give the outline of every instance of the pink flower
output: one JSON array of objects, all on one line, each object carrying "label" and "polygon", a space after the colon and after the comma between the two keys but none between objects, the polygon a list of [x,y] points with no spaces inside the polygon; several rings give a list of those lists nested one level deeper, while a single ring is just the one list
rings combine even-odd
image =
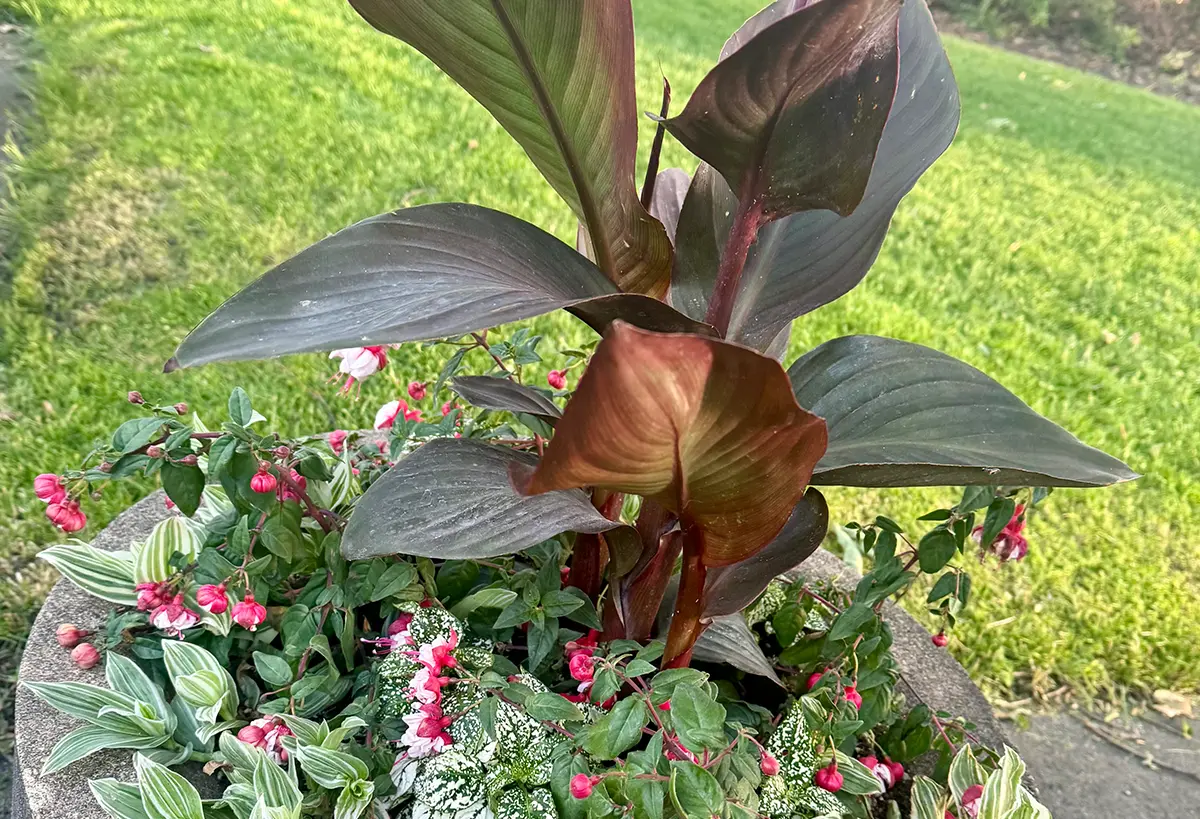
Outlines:
[{"label": "pink flower", "polygon": [[278,498],[281,502],[292,501],[300,502],[300,496],[296,490],[305,490],[307,486],[307,481],[299,472],[294,469],[289,469],[289,482],[280,481],[276,493]]},{"label": "pink flower", "polygon": [[419,758],[439,753],[452,743],[452,739],[445,729],[451,724],[452,720],[444,715],[439,705],[435,703],[428,703],[420,706],[418,710],[402,718],[408,727],[401,739],[402,744],[408,746],[407,757]]},{"label": "pink flower", "polygon": [[[1018,505],[1015,509],[1013,516],[991,544],[980,544],[989,548],[1003,562],[1022,560],[1028,553],[1028,543],[1023,534],[1025,526],[1024,513],[1025,505]],[[972,532],[972,537],[976,542],[980,542],[982,537],[982,526],[977,526]]]},{"label": "pink flower", "polygon": [[88,643],[81,643],[74,648],[71,652],[71,658],[79,668],[86,670],[92,668],[99,662],[100,656],[98,651],[95,647]]},{"label": "pink flower", "polygon": [[146,611],[158,608],[168,602],[170,591],[169,586],[165,583],[142,583],[136,585],[137,599],[136,605],[139,610]]},{"label": "pink flower", "polygon": [[665,701],[658,706],[658,710],[665,711],[671,711],[671,706],[669,701]]},{"label": "pink flower", "polygon": [[450,414],[450,412],[457,408],[452,401],[446,401],[441,408],[441,415],[444,417]]},{"label": "pink flower", "polygon": [[449,677],[436,675],[427,668],[421,668],[413,677],[410,684],[410,690],[417,701],[424,703],[436,703],[441,701],[441,689],[450,682]]},{"label": "pink flower", "polygon": [[345,441],[348,436],[347,432],[343,430],[335,430],[328,434],[328,442],[332,450],[336,454],[340,454],[343,452]]},{"label": "pink flower", "polygon": [[828,669],[822,671],[814,672],[808,679],[806,685],[806,691],[810,691],[817,685]]},{"label": "pink flower", "polygon": [[237,738],[241,741],[248,744],[256,746],[263,742],[264,736],[264,732],[262,728],[256,725],[252,724],[244,727],[238,731]]},{"label": "pink flower", "polygon": [[569,661],[569,671],[572,678],[582,683],[591,683],[594,678],[594,661],[589,651],[579,651],[572,655]]},{"label": "pink flower", "polygon": [[282,745],[281,738],[294,735],[280,717],[264,717],[253,721],[247,726],[238,731],[237,738],[243,742],[265,751],[270,758],[277,764],[287,763],[288,754]]},{"label": "pink flower", "polygon": [[760,767],[763,774],[769,776],[773,776],[778,774],[780,770],[780,764],[774,756],[763,750],[760,761]]},{"label": "pink flower", "polygon": [[329,356],[330,359],[341,359],[338,374],[334,379],[340,379],[341,375],[346,375],[346,380],[339,392],[347,395],[355,384],[376,373],[387,365],[387,358],[384,346],[361,347],[345,348],[332,351]]},{"label": "pink flower", "polygon": [[374,421],[374,429],[390,429],[394,424],[395,420],[403,415],[407,415],[408,410],[408,406],[406,402],[402,400],[393,400],[380,407],[376,414]]},{"label": "pink flower", "polygon": [[882,783],[885,789],[891,788],[894,782],[891,770],[887,764],[878,762],[880,761],[874,756],[867,756],[857,759],[861,764],[873,773],[878,780]]},{"label": "pink flower", "polygon": [[78,502],[71,499],[65,499],[59,502],[51,502],[46,509],[46,517],[61,530],[68,533],[79,531],[85,527],[87,521],[86,516],[81,510]]},{"label": "pink flower", "polygon": [[455,630],[451,630],[449,639],[442,637],[435,639],[433,643],[421,646],[418,652],[419,661],[435,674],[439,674],[444,668],[453,668],[458,664],[451,652],[458,647],[458,636]]},{"label": "pink flower", "polygon": [[199,587],[196,594],[197,604],[208,613],[218,615],[224,613],[228,607],[228,602],[225,583],[204,585]]},{"label": "pink flower", "polygon": [[425,399],[427,392],[427,386],[425,382],[412,381],[408,386],[408,393],[413,400],[419,401]]},{"label": "pink flower", "polygon": [[56,639],[60,647],[70,649],[75,647],[91,633],[80,629],[75,624],[67,623],[63,623],[58,626],[56,630]]},{"label": "pink flower", "polygon": [[976,819],[979,814],[981,806],[981,798],[983,794],[983,786],[977,784],[969,787],[964,791],[962,798],[962,805],[968,816],[972,819]]},{"label": "pink flower", "polygon": [[388,627],[387,633],[392,643],[399,645],[414,645],[414,641],[408,630],[413,618],[412,613],[402,612],[397,617]]},{"label": "pink flower", "polygon": [[277,480],[274,475],[270,472],[270,466],[265,460],[259,463],[258,472],[250,479],[250,486],[253,491],[260,494],[268,494],[276,490],[277,484]]},{"label": "pink flower", "polygon": [[585,691],[572,694],[562,693],[559,695],[568,701],[577,704],[587,702],[588,698],[588,695]]},{"label": "pink flower", "polygon": [[60,503],[66,499],[66,491],[64,487],[65,480],[54,474],[44,473],[37,476],[34,481],[35,494],[40,499],[48,503]]},{"label": "pink flower", "polygon": [[853,705],[856,710],[861,709],[863,701],[861,696],[854,686],[847,686],[844,690],[845,699]]},{"label": "pink flower", "polygon": [[891,775],[892,785],[897,784],[903,779],[905,771],[904,767],[901,763],[893,761],[889,761],[881,764],[886,765]]},{"label": "pink flower", "polygon": [[569,788],[571,795],[576,799],[586,799],[591,795],[594,785],[599,781],[599,777],[580,773],[572,777],[570,781]]},{"label": "pink flower", "polygon": [[197,624],[199,618],[197,614],[184,606],[183,601],[183,595],[179,594],[169,603],[162,605],[153,611],[150,616],[150,621],[153,626],[170,635],[182,639],[184,630],[191,628]]},{"label": "pink flower", "polygon": [[548,384],[555,389],[561,390],[566,388],[566,375],[567,371],[565,370],[553,370],[548,373],[547,378]]},{"label": "pink flower", "polygon": [[253,594],[248,592],[243,600],[235,604],[232,611],[232,619],[239,625],[251,631],[256,631],[258,625],[264,622],[266,618],[266,608],[256,602]]},{"label": "pink flower", "polygon": [[834,794],[841,790],[843,785],[843,775],[838,771],[836,761],[828,766],[817,771],[815,775],[815,784],[819,787]]}]

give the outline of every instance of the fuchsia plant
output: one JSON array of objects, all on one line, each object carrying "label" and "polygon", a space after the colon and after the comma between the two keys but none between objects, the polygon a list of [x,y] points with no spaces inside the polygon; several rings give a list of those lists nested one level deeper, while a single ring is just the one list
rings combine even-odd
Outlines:
[{"label": "fuchsia plant", "polygon": [[[793,321],[851,290],[867,274],[900,200],[952,140],[960,111],[954,79],[924,0],[778,0],[736,31],[681,112],[670,117],[666,93],[641,194],[635,188],[638,111],[634,94],[633,21],[629,0],[547,3],[530,0],[350,0],[368,23],[424,53],[491,112],[580,219],[579,252],[531,224],[482,206],[437,203],[382,214],[346,228],[276,267],[220,307],[183,341],[166,369],[335,348],[346,388],[387,364],[384,345],[465,335],[486,327],[564,308],[604,336],[563,413],[537,391],[503,378],[459,379],[454,388],[481,407],[534,413],[555,431],[532,452],[474,440],[436,440],[406,458],[367,491],[344,533],[343,551],[351,559],[397,553],[445,559],[488,558],[517,551],[564,532],[575,533],[569,582],[603,604],[605,638],[666,636],[668,663],[686,666],[704,630],[755,600],[772,577],[800,563],[825,536],[829,513],[815,484],[880,487],[953,485],[1100,486],[1135,477],[1124,464],[1083,444],[966,363],[913,343],[869,335],[828,340],[783,369],[779,362]],[[667,132],[700,158],[696,173],[656,169]],[[1024,543],[1017,524],[995,546],[1006,557],[1019,557]],[[944,537],[922,547],[922,569],[948,559]],[[375,423],[385,427],[409,412],[399,399]],[[565,389],[565,371],[553,371],[548,384]],[[632,496],[637,518],[620,517]],[[425,395],[425,384],[413,382],[409,396]]]}]

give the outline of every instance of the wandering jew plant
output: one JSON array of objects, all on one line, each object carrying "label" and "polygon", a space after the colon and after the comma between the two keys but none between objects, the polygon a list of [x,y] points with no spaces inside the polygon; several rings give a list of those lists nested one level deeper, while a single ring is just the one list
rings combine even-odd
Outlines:
[{"label": "wandering jew plant", "polygon": [[[521,219],[473,204],[433,204],[386,213],[348,227],[281,264],[222,305],[184,340],[166,369],[335,348],[439,339],[564,308],[604,336],[563,416],[546,409],[555,432],[540,458],[472,440],[442,440],[415,453],[367,493],[344,536],[347,557],[400,553],[441,558],[482,558],[513,552],[563,532],[575,532],[571,583],[605,602],[605,634],[643,639],[653,634],[677,556],[684,565],[667,631],[667,661],[684,666],[706,625],[752,601],[772,574],[802,562],[824,536],[828,514],[816,484],[882,487],[969,484],[1089,487],[1135,477],[1121,462],[1078,441],[973,367],[918,344],[868,335],[826,341],[784,369],[778,361],[793,321],[850,291],[869,270],[900,200],[952,140],[960,112],[955,81],[924,0],[779,0],[737,30],[681,112],[671,117],[667,90],[640,197],[634,186],[637,140],[631,3],[533,0],[351,0],[372,26],[419,49],[491,111],[580,219],[578,251]],[[493,409],[521,409],[537,399],[518,383],[495,381],[462,390],[484,390]],[[695,173],[657,169],[664,131],[701,159]],[[632,496],[642,499],[637,519],[624,523],[618,513]]]}]

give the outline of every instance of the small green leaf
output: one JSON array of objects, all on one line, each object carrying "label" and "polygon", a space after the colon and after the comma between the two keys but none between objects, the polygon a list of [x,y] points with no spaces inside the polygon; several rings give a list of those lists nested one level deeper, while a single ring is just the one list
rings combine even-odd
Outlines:
[{"label": "small green leaf", "polygon": [[500,614],[493,624],[493,628],[497,630],[513,627],[530,621],[535,609],[522,599],[514,599]]},{"label": "small green leaf", "polygon": [[330,789],[342,788],[355,781],[366,779],[369,775],[369,769],[361,760],[348,754],[318,746],[297,745],[297,755],[300,763],[305,772],[322,787]]},{"label": "small green leaf", "polygon": [[502,588],[485,588],[466,597],[450,609],[451,614],[460,619],[464,619],[475,610],[488,608],[503,609],[517,599],[517,594],[513,590]]},{"label": "small green leaf", "polygon": [[133,760],[142,797],[143,808],[150,819],[204,819],[203,807],[198,792],[186,779],[162,765],[154,762],[139,753]]},{"label": "small green leaf", "polygon": [[675,668],[661,671],[651,679],[651,688],[655,705],[660,705],[672,696],[677,686],[682,684],[701,685],[707,681],[709,675],[695,669],[687,668]]},{"label": "small green leaf", "polygon": [[657,669],[653,664],[642,659],[635,658],[628,663],[624,670],[627,677],[638,677],[654,673]]},{"label": "small green leaf", "polygon": [[179,508],[182,513],[190,517],[196,513],[204,489],[205,477],[199,466],[167,462],[163,464],[161,472],[162,485],[166,494]]},{"label": "small green leaf", "polygon": [[396,562],[386,569],[375,584],[370,597],[370,602],[377,602],[393,595],[413,584],[417,581],[417,574],[415,569],[410,563],[402,562]]},{"label": "small green leaf", "polygon": [[985,548],[990,547],[994,541],[1011,519],[1015,511],[1015,501],[1011,498],[997,498],[989,505],[982,529],[980,543]]},{"label": "small green leaf", "polygon": [[697,685],[683,684],[676,687],[670,699],[672,721],[680,740],[687,749],[695,753],[702,753],[705,749],[717,750],[726,744],[724,729],[726,709]]},{"label": "small green leaf", "polygon": [[341,791],[335,804],[333,819],[357,819],[367,811],[373,799],[375,786],[373,782],[360,779],[347,784]]},{"label": "small green leaf", "polygon": [[600,759],[613,759],[636,745],[641,739],[642,731],[649,717],[643,700],[635,695],[617,701],[612,710],[595,722],[583,743],[584,749],[593,756]]},{"label": "small green leaf", "polygon": [[161,429],[165,423],[164,419],[156,417],[132,419],[121,424],[115,432],[112,441],[113,447],[124,455],[132,452],[145,446],[158,437]]},{"label": "small green leaf", "polygon": [[541,603],[548,616],[557,617],[568,616],[584,605],[585,601],[571,592],[563,590],[553,590],[543,594]]},{"label": "small green leaf", "polygon": [[529,715],[539,720],[562,721],[580,721],[584,719],[584,715],[576,705],[565,699],[562,695],[548,692],[538,692],[527,698],[524,704],[524,708]]},{"label": "small green leaf", "polygon": [[854,603],[835,618],[827,635],[827,639],[836,641],[846,639],[855,635],[861,631],[863,627],[875,617],[875,613],[873,609],[861,603]]},{"label": "small green leaf", "polygon": [[290,664],[283,658],[256,650],[253,654],[255,668],[260,678],[269,685],[279,687],[289,684],[292,680],[293,673]]},{"label": "small green leaf", "polygon": [[724,793],[715,777],[706,770],[690,762],[677,760],[671,762],[670,794],[672,802],[680,814],[688,819],[711,819],[715,816],[720,816],[725,803]]},{"label": "small green leaf", "polygon": [[234,388],[228,401],[228,410],[230,418],[235,424],[245,427],[251,423],[253,413],[250,400],[244,389],[239,386]]},{"label": "small green leaf", "polygon": [[922,571],[927,574],[933,574],[943,569],[957,551],[957,543],[953,533],[941,526],[932,530],[923,537],[918,546],[919,564]]},{"label": "small green leaf", "polygon": [[959,515],[964,515],[970,512],[987,507],[992,501],[995,495],[993,487],[981,485],[966,486],[961,499],[955,508]]}]

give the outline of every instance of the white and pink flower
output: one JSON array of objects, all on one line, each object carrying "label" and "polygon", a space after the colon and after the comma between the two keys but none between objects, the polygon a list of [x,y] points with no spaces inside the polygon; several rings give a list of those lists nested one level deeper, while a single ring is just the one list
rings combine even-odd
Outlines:
[{"label": "white and pink flower", "polygon": [[217,584],[202,585],[197,589],[196,596],[198,607],[211,614],[218,615],[224,613],[228,607],[228,600],[225,583]]},{"label": "white and pink flower", "polygon": [[458,647],[458,635],[456,631],[451,630],[448,637],[438,637],[432,643],[421,646],[418,651],[418,659],[424,666],[436,675],[446,668],[453,668],[457,666],[457,662],[452,653]]},{"label": "white and pink flower", "polygon": [[276,764],[282,764],[288,762],[288,754],[282,744],[282,738],[294,735],[281,718],[272,716],[254,720],[248,725],[239,730],[237,737],[241,741],[264,751]]},{"label": "white and pink flower", "polygon": [[384,346],[369,346],[338,349],[330,352],[329,359],[340,359],[339,370],[336,379],[340,380],[343,374],[346,378],[340,392],[347,395],[356,384],[387,366],[387,356]]},{"label": "white and pink flower", "polygon": [[444,715],[438,703],[427,703],[421,705],[417,710],[402,718],[408,727],[400,742],[407,747],[407,756],[411,758],[420,758],[440,753],[454,741],[445,729],[451,724],[452,720]]},{"label": "white and pink flower", "polygon": [[184,631],[195,626],[199,619],[197,613],[187,608],[183,601],[183,594],[178,594],[170,602],[156,608],[150,615],[150,622],[156,628],[170,635],[182,639]]},{"label": "white and pink flower", "polygon": [[242,601],[235,604],[232,611],[232,619],[239,625],[251,631],[256,631],[257,627],[266,620],[266,608],[256,601],[252,593],[247,593]]},{"label": "white and pink flower", "polygon": [[406,401],[399,399],[383,404],[375,415],[374,424],[374,429],[390,429],[398,418],[402,418],[408,421],[422,421],[421,411],[410,408]]}]

